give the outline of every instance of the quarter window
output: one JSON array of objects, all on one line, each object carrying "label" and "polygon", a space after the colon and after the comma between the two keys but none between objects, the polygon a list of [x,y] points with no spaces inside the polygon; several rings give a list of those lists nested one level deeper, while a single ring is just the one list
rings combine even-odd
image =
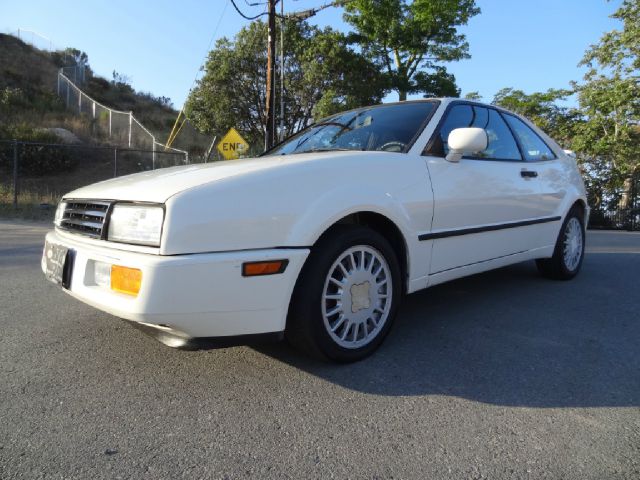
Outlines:
[{"label": "quarter window", "polygon": [[531,128],[518,118],[511,115],[505,114],[504,116],[514,132],[520,143],[526,160],[529,161],[535,161],[550,160],[556,158],[553,152],[535,132]]}]

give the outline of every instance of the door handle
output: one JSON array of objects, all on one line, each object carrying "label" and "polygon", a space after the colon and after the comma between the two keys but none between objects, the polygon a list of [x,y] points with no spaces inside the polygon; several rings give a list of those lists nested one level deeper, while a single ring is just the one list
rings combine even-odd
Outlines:
[{"label": "door handle", "polygon": [[520,175],[524,178],[534,178],[538,176],[538,175],[537,171],[523,169],[520,171]]}]

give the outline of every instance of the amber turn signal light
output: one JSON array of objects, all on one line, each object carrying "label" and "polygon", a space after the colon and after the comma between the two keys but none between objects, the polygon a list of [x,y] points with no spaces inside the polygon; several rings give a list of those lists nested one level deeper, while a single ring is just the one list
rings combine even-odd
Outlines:
[{"label": "amber turn signal light", "polygon": [[111,289],[118,292],[135,296],[139,293],[141,286],[142,274],[141,270],[132,268],[115,265],[112,265],[111,270]]},{"label": "amber turn signal light", "polygon": [[279,274],[284,272],[288,264],[288,260],[284,259],[279,260],[275,260],[255,262],[247,262],[242,264],[242,275],[245,277]]}]

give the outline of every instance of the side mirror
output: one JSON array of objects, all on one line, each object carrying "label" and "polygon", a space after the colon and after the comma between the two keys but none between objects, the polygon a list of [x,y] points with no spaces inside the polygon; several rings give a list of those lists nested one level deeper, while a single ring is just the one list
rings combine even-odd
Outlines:
[{"label": "side mirror", "polygon": [[448,139],[449,152],[446,156],[446,160],[450,162],[459,162],[463,156],[482,151],[486,149],[488,145],[488,139],[486,131],[481,128],[458,128],[450,132]]},{"label": "side mirror", "polygon": [[574,159],[577,159],[577,156],[575,151],[571,150],[564,150],[564,153],[568,156]]}]

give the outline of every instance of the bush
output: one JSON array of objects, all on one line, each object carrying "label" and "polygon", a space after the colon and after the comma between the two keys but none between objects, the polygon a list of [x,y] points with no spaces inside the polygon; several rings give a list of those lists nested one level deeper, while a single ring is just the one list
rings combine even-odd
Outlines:
[{"label": "bush", "polygon": [[[18,143],[18,149],[19,171],[20,175],[38,176],[69,171],[77,166],[77,156],[73,148],[66,147],[24,144]],[[0,139],[17,139],[18,141],[44,143],[52,144],[58,142],[58,138],[53,134],[37,130],[23,124],[14,126],[0,126]],[[7,172],[12,171],[14,159],[13,146],[12,142],[0,143],[0,170]]]},{"label": "bush", "polygon": [[41,176],[54,173],[66,172],[72,170],[77,164],[77,158],[74,151],[67,147],[56,147],[37,145],[27,145],[23,144],[19,149],[19,165],[20,173],[24,175],[35,176]]}]

